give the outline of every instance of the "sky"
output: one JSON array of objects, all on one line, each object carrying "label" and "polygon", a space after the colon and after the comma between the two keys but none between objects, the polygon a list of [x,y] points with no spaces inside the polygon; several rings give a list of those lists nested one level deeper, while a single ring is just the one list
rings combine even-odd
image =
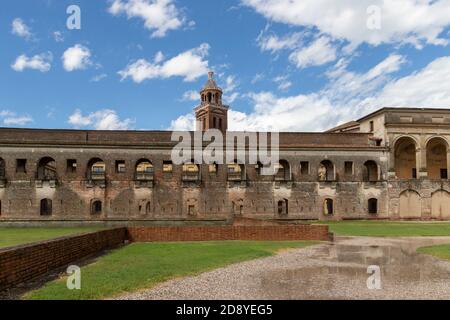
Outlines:
[{"label": "sky", "polygon": [[194,128],[193,108],[199,103],[199,91],[206,80],[208,70],[214,71],[218,83],[224,91],[224,102],[230,106],[229,130],[321,131],[360,117],[382,107],[413,107],[450,108],[450,0],[166,0],[2,0],[0,14],[0,126],[10,127],[88,129],[109,130],[190,130]]}]

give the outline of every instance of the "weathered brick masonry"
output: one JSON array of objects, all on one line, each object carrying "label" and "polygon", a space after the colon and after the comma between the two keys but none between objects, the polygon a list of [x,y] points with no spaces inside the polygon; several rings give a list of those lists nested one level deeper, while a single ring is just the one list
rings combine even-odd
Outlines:
[{"label": "weathered brick masonry", "polygon": [[13,247],[0,250],[0,291],[30,280],[39,276],[45,275],[48,272],[78,260],[95,254],[103,250],[116,247],[124,242],[127,237],[127,233],[126,228],[116,228],[97,232],[59,238],[28,245]]},{"label": "weathered brick masonry", "polygon": [[327,225],[288,225],[284,226],[193,226],[171,227],[132,227],[128,228],[129,239],[134,242],[169,241],[203,241],[226,240],[267,240],[271,241],[304,240],[330,240],[330,237]]}]

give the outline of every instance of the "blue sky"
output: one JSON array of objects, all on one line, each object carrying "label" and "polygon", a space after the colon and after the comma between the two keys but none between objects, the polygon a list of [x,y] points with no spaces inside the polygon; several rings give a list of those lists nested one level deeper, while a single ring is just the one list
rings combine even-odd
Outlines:
[{"label": "blue sky", "polygon": [[[389,0],[330,1],[320,0],[195,0],[191,1],[159,0],[117,0],[75,1],[53,0],[3,0],[0,16],[0,125],[15,127],[117,129],[193,129],[192,109],[197,103],[195,94],[206,80],[206,71],[215,70],[217,81],[225,91],[225,100],[231,105],[230,129],[240,130],[319,131],[386,106],[450,107],[450,46],[450,0]],[[66,8],[77,4],[81,10],[81,30],[68,30]]]}]

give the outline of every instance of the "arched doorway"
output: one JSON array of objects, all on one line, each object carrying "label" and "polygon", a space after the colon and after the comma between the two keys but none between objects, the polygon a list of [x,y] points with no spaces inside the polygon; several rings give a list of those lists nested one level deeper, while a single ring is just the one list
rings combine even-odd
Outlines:
[{"label": "arched doorway", "polygon": [[368,200],[368,213],[371,214],[377,214],[378,212],[378,200],[376,198],[372,198]]},{"label": "arched doorway", "polygon": [[398,179],[413,179],[417,178],[416,153],[416,143],[412,138],[408,137],[401,137],[395,144],[395,169],[396,175]]},{"label": "arched doorway", "polygon": [[432,216],[433,218],[442,219],[446,219],[450,218],[450,194],[446,191],[442,190],[438,190],[432,194],[431,201],[432,212]]},{"label": "arched doorway", "polygon": [[96,215],[101,214],[102,212],[102,202],[100,200],[96,200],[92,202],[91,209],[91,214]]},{"label": "arched doorway", "polygon": [[324,200],[323,211],[324,215],[333,215],[334,211],[334,203],[332,199],[326,199]]},{"label": "arched doorway", "polygon": [[400,194],[399,205],[399,214],[401,218],[421,218],[421,197],[416,191],[412,190],[405,190]]},{"label": "arched doorway", "polygon": [[42,199],[40,202],[40,215],[43,216],[51,216],[52,214],[52,200],[50,199]]},{"label": "arched doorway", "polygon": [[432,138],[427,144],[426,151],[426,155],[428,178],[436,180],[440,179],[448,179],[447,156],[447,149],[448,149],[446,141],[441,138]]}]

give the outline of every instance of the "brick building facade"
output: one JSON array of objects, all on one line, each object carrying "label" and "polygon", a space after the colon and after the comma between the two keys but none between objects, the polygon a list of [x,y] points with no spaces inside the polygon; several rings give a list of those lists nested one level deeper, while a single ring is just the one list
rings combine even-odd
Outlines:
[{"label": "brick building facade", "polygon": [[[363,118],[335,128],[325,133],[280,133],[280,169],[275,176],[262,176],[256,164],[176,165],[171,162],[171,152],[176,143],[171,140],[171,131],[92,131],[88,130],[0,129],[0,223],[33,222],[37,223],[98,222],[121,223],[125,222],[170,223],[193,221],[211,222],[227,220],[234,216],[270,219],[365,219],[369,218],[392,219],[450,219],[450,186],[448,178],[450,129],[450,109],[383,108]],[[199,131],[215,128],[228,134],[227,106],[222,105],[222,92],[211,76],[201,92],[201,105],[195,109]]]}]

